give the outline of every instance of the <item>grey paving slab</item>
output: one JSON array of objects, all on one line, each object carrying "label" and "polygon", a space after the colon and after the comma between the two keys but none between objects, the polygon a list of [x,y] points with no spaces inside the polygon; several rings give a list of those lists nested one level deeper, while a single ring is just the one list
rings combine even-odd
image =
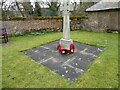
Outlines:
[{"label": "grey paving slab", "polygon": [[78,43],[79,42],[74,42],[75,46],[76,49],[74,54],[67,54],[61,55],[63,54],[58,53],[57,48],[58,41],[54,41],[56,42],[53,42],[37,47],[30,50],[28,50],[21,53],[23,53],[29,57],[30,57],[34,60],[39,64],[41,64],[45,66],[51,70],[55,73],[59,74],[62,77],[68,80],[73,81],[77,80],[77,78],[81,76],[87,69],[88,67],[97,56],[98,58],[98,55],[105,49],[102,47],[97,47],[84,44]]}]

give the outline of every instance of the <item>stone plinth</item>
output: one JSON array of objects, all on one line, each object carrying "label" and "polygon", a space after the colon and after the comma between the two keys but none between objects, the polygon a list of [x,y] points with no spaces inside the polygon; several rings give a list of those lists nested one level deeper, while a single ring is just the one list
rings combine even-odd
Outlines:
[{"label": "stone plinth", "polygon": [[71,44],[73,44],[73,40],[71,39],[68,40],[63,38],[59,40],[61,41],[60,42],[61,48],[65,49],[69,49]]}]

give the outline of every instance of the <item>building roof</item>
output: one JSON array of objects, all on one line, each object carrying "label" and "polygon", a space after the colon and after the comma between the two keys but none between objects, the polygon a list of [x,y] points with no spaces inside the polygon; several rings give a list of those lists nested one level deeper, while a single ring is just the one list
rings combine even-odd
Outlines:
[{"label": "building roof", "polygon": [[102,0],[100,1],[94,5],[89,8],[86,9],[86,11],[99,11],[103,10],[116,9],[120,9],[120,0],[110,0],[112,1],[108,0]]}]

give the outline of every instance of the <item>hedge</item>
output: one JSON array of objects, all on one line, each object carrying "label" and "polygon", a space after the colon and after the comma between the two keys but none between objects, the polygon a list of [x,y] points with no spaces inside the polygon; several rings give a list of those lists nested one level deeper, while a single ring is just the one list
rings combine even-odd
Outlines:
[{"label": "hedge", "polygon": [[[30,19],[35,20],[47,20],[45,19],[50,20],[48,19],[52,20],[50,19],[55,20],[60,20],[64,17],[60,16],[54,16],[50,17],[52,16],[49,16],[45,17],[34,17],[30,18],[20,17],[14,17],[7,19],[2,19],[2,21],[6,21],[15,20],[19,21],[20,20],[24,21],[25,20],[30,20],[28,19],[32,20]],[[83,16],[71,16],[70,18],[71,20],[75,19],[79,20],[80,19],[87,19],[87,17]]]}]

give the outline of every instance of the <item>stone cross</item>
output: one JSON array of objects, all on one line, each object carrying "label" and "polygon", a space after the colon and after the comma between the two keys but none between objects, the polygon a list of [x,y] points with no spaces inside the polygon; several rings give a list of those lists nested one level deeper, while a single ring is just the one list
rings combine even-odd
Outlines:
[{"label": "stone cross", "polygon": [[69,0],[64,0],[63,3],[64,4],[60,7],[60,11],[62,11],[63,19],[63,39],[69,40],[70,38],[70,18],[69,20],[70,15],[70,11],[74,10],[73,9],[73,6],[71,5]]}]

